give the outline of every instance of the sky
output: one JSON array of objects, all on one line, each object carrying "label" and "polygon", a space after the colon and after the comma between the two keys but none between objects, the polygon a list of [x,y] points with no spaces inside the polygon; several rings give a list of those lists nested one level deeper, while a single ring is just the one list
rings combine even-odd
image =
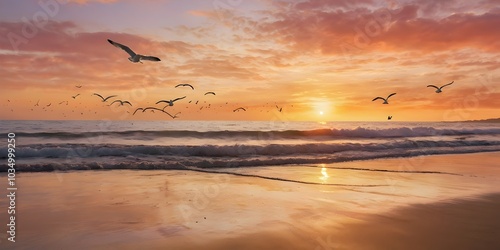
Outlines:
[{"label": "sky", "polygon": [[[178,113],[179,120],[272,120],[295,121],[385,121],[390,114],[395,121],[451,121],[499,117],[500,97],[500,5],[498,0],[467,1],[463,0],[221,0],[194,1],[184,0],[39,0],[27,1],[8,0],[0,2],[0,87],[0,120],[97,120],[102,119],[125,120],[173,120],[163,112],[133,112],[140,107],[165,107],[156,101],[187,97],[163,109],[172,115]],[[128,54],[108,43],[107,39],[127,45],[137,53],[160,57],[160,62],[131,63]],[[371,101],[377,96],[385,97],[394,92],[387,105],[381,100]],[[427,85],[442,85],[452,82],[439,93]],[[104,103],[94,93],[105,96],[118,95]],[[113,100],[128,100],[132,105],[121,106]],[[195,89],[174,86],[184,83],[191,84]],[[241,106],[247,111],[232,112]],[[211,90],[217,95],[203,95]]]}]

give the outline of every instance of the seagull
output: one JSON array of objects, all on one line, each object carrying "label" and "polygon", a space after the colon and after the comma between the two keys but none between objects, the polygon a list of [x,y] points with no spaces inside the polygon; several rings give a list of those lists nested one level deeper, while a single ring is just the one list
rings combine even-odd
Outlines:
[{"label": "seagull", "polygon": [[[182,112],[179,112],[177,113],[170,117],[172,117],[172,119],[180,118],[177,116]],[[168,113],[167,112],[167,114],[168,114]]]},{"label": "seagull", "polygon": [[45,106],[47,107],[51,106],[51,104],[50,102],[48,105]]},{"label": "seagull", "polygon": [[123,106],[125,104],[129,104],[131,106],[133,105],[128,101],[116,100],[112,102],[109,106],[113,105],[115,102],[121,103],[120,104],[119,106]]},{"label": "seagull", "polygon": [[179,84],[175,86],[175,88],[183,86],[185,87],[189,87],[193,89],[191,90],[194,90],[194,87],[192,85],[188,84]]},{"label": "seagull", "polygon": [[158,104],[162,102],[164,102],[168,104],[168,106],[173,106],[173,103],[176,101],[186,98],[186,96],[178,98],[177,98],[173,100],[161,100],[155,103]]},{"label": "seagull", "polygon": [[105,102],[110,98],[116,97],[116,95],[109,96],[105,98],[99,94],[95,93],[92,94],[95,95],[101,98],[103,103],[104,102]]},{"label": "seagull", "polygon": [[455,82],[453,81],[440,87],[434,86],[436,85],[427,85],[427,87],[431,87],[436,88],[436,92],[435,90],[436,93],[440,93],[442,92],[442,88],[452,84]]},{"label": "seagull", "polygon": [[241,110],[246,111],[246,109],[242,107],[240,107],[232,111],[235,112],[239,112]]},{"label": "seagull", "polygon": [[140,110],[142,111],[145,109],[141,108],[137,108],[133,113],[134,116],[136,112]]},{"label": "seagull", "polygon": [[147,107],[143,109],[142,112],[144,112],[148,110],[150,110],[154,111],[155,110],[162,111],[164,110],[154,107]]},{"label": "seagull", "polygon": [[280,111],[278,112],[282,112],[282,106],[280,109],[276,104],[276,108]]},{"label": "seagull", "polygon": [[392,118],[392,116],[388,116],[388,120],[391,120]]},{"label": "seagull", "polygon": [[141,63],[142,63],[141,60],[157,61],[161,61],[158,57],[150,56],[146,56],[138,54],[137,54],[128,47],[119,43],[113,41],[109,39],[106,40],[114,46],[123,50],[129,54],[131,56],[127,59],[130,61],[134,63],[140,62]]},{"label": "seagull", "polygon": [[75,98],[77,97],[81,94],[76,94],[78,95],[72,96],[73,99],[77,99]]},{"label": "seagull", "polygon": [[80,85],[78,85],[74,87],[78,88],[81,88],[83,86]]},{"label": "seagull", "polygon": [[217,95],[213,92],[207,92],[203,95],[213,94],[211,95]]},{"label": "seagull", "polygon": [[33,106],[39,106],[39,101],[41,100],[38,100],[36,104]]},{"label": "seagull", "polygon": [[173,116],[169,113],[166,111],[165,110],[154,107],[147,107],[143,109],[142,112],[145,112],[147,110],[151,110],[153,113],[155,109],[156,110],[164,113],[168,115],[172,118],[174,119],[177,118],[176,116],[181,113],[179,112],[174,116]]},{"label": "seagull", "polygon": [[397,93],[394,93],[390,94],[387,98],[377,97],[372,100],[373,101],[374,101],[378,99],[380,99],[384,100],[383,104],[388,104],[388,99],[392,96],[396,94]]}]

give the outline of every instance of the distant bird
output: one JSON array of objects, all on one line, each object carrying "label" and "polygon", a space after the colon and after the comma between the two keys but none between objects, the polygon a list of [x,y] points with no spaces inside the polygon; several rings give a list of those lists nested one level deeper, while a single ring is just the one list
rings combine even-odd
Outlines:
[{"label": "distant bird", "polygon": [[203,95],[213,94],[211,95],[217,95],[213,92],[207,92]]},{"label": "distant bird", "polygon": [[193,91],[194,89],[194,87],[192,85],[188,84],[179,84],[175,86],[175,88],[185,86],[183,87],[188,87],[192,88]]},{"label": "distant bird", "polygon": [[45,106],[47,107],[51,106],[51,104],[50,102],[48,105]]},{"label": "distant bird", "polygon": [[95,95],[101,98],[102,100],[102,102],[106,102],[107,100],[111,98],[116,97],[116,95],[112,95],[105,98],[101,95],[96,93],[93,93],[93,95]]},{"label": "distant bird", "polygon": [[127,59],[130,61],[134,63],[140,62],[141,63],[142,63],[141,60],[157,61],[161,61],[158,57],[150,56],[146,56],[138,54],[137,54],[129,48],[129,47],[113,41],[109,39],[107,39],[108,42],[114,46],[123,50],[129,54],[131,56]]},{"label": "distant bird", "polygon": [[276,108],[280,111],[278,112],[282,112],[282,106],[281,108],[276,105]]},{"label": "distant bird", "polygon": [[145,109],[141,108],[137,108],[133,113],[134,116],[136,112],[140,110],[142,111]]},{"label": "distant bird", "polygon": [[440,93],[442,92],[442,88],[450,85],[454,83],[454,81],[451,82],[440,87],[438,87],[434,85],[427,85],[427,87],[431,87],[436,88],[436,92],[435,90],[436,93]]},{"label": "distant bird", "polygon": [[41,100],[38,100],[36,104],[33,106],[39,106],[39,101]]},{"label": "distant bird", "polygon": [[142,112],[144,112],[148,110],[154,110],[152,111],[156,110],[160,111],[164,111],[164,110],[154,107],[145,107],[147,108],[143,108]]},{"label": "distant bird", "polygon": [[81,88],[83,86],[80,85],[78,85],[74,87],[78,88]]},{"label": "distant bird", "polygon": [[170,106],[173,106],[174,102],[182,99],[186,98],[186,96],[178,98],[177,98],[173,100],[161,100],[155,103],[158,104],[162,102],[167,103],[169,107]]},{"label": "distant bird", "polygon": [[172,117],[172,119],[180,118],[177,116],[182,113],[180,112],[177,113],[170,117]]},{"label": "distant bird", "polygon": [[173,116],[169,113],[166,111],[165,110],[154,107],[147,107],[143,109],[142,112],[144,112],[148,110],[150,110],[154,113],[155,110],[162,112],[168,115],[172,118],[174,119],[178,117],[175,116],[178,114],[180,114],[180,112],[178,113],[174,116]]},{"label": "distant bird", "polygon": [[76,94],[78,95],[72,96],[73,99],[77,99],[75,98],[77,97],[81,94]]},{"label": "distant bird", "polygon": [[239,112],[241,110],[246,111],[246,109],[242,107],[240,107],[238,108],[233,110],[233,112]]},{"label": "distant bird", "polygon": [[388,116],[388,120],[391,120],[392,118],[392,116]]},{"label": "distant bird", "polygon": [[112,102],[109,106],[113,105],[116,101],[117,102],[121,105],[118,106],[123,106],[125,104],[129,104],[131,106],[133,105],[128,101],[116,100]]},{"label": "distant bird", "polygon": [[396,94],[397,93],[394,93],[390,94],[387,98],[377,97],[372,100],[373,101],[374,101],[378,99],[380,99],[384,100],[383,104],[388,104],[388,99],[392,96]]},{"label": "distant bird", "polygon": [[197,100],[195,104],[198,104],[199,101]]}]

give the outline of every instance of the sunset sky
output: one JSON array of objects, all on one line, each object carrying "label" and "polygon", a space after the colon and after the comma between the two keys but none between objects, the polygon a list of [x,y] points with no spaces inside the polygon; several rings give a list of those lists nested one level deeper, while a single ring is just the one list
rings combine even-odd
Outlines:
[{"label": "sunset sky", "polygon": [[[0,119],[172,120],[160,112],[132,112],[139,107],[154,106],[158,100],[188,96],[165,109],[172,114],[180,112],[180,120],[301,120],[324,121],[384,121],[391,114],[396,121],[434,121],[480,119],[499,117],[500,97],[500,6],[498,0],[307,0],[303,1],[271,0],[209,0],[205,1],[165,0],[134,1],[130,0],[46,0],[26,1],[9,0],[0,2],[0,48],[1,66]],[[162,62],[131,63],[125,52],[108,44],[106,38],[127,45],[138,53],[160,57]],[[104,96],[118,95],[117,99],[130,101],[134,107],[106,106],[93,92]],[[438,94],[428,84],[440,85],[456,81]],[[377,96],[384,97],[394,92],[387,105],[371,100]],[[179,83],[193,84],[195,91],[185,87],[174,88]],[[233,112],[237,107],[244,107],[247,111]],[[212,90],[216,95],[203,95]]]}]

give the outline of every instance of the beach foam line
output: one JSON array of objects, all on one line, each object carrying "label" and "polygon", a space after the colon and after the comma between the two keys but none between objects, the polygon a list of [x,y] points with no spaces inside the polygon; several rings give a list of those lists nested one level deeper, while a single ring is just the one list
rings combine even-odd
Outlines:
[{"label": "beach foam line", "polygon": [[276,177],[271,177],[259,175],[251,174],[239,173],[227,171],[219,171],[202,169],[198,168],[186,167],[186,170],[198,172],[218,174],[225,174],[244,177],[249,177],[258,178],[277,181],[290,182],[302,184],[317,185],[331,186],[348,187],[376,187],[389,186],[386,184],[348,184],[330,183],[326,183],[312,182],[295,180]]},{"label": "beach foam line", "polygon": [[[436,171],[422,171],[402,170],[398,170],[378,169],[363,168],[345,167],[339,167],[325,166],[324,168],[330,169],[348,170],[359,171],[366,171],[381,172],[398,173],[419,174],[441,174],[448,175],[465,176],[462,174],[448,172]],[[306,165],[297,165],[295,166],[300,167],[321,168],[323,168],[322,166]]]}]

